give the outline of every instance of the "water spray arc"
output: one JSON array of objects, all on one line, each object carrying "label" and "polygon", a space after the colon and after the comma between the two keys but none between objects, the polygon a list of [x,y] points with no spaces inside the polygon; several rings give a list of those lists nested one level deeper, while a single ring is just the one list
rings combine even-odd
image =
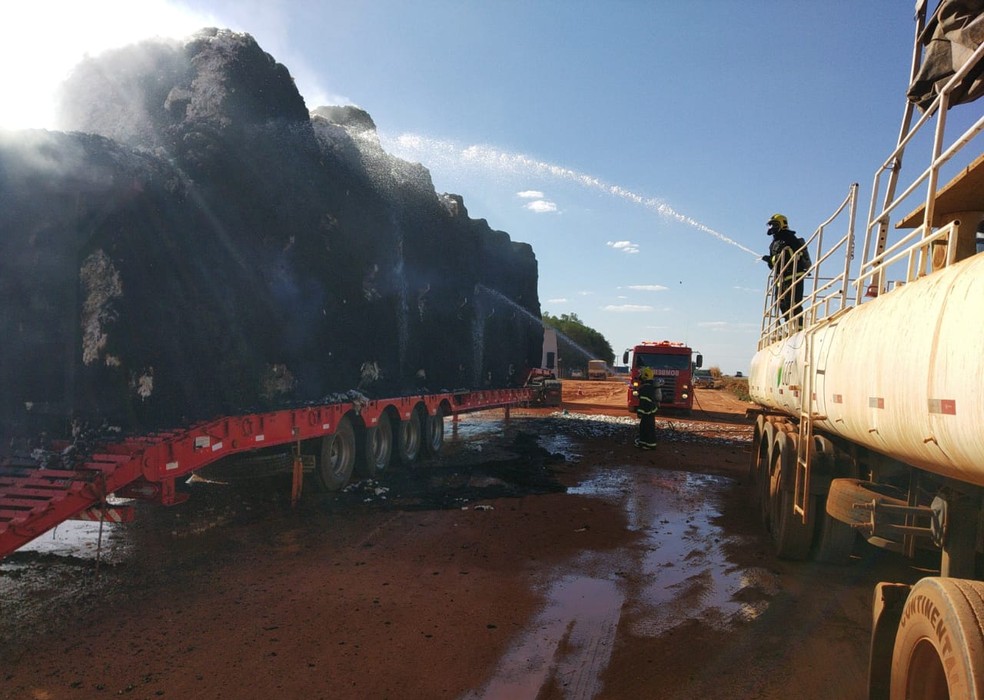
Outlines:
[{"label": "water spray arc", "polygon": [[595,177],[564,167],[536,160],[525,155],[505,152],[486,146],[470,146],[462,148],[452,143],[412,134],[402,134],[393,139],[385,139],[388,150],[399,157],[434,163],[444,163],[451,166],[462,165],[474,166],[491,172],[544,176],[571,182],[586,188],[598,191],[643,207],[659,215],[686,225],[759,258],[760,254],[696,220],[677,211],[658,198],[645,197],[620,186],[609,184]]},{"label": "water spray arc", "polygon": [[[528,310],[507,297],[498,291],[480,284],[475,287],[477,293],[484,293],[499,301],[506,303],[511,309],[520,313],[529,320],[542,329],[548,328],[542,319],[534,315]],[[553,329],[559,338],[569,345],[583,356],[585,360],[595,359],[593,354],[575,342],[570,338],[558,330]]]}]

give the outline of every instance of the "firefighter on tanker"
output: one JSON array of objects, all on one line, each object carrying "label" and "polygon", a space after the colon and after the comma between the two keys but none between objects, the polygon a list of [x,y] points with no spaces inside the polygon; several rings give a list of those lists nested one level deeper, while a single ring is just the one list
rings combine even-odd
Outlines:
[{"label": "firefighter on tanker", "polygon": [[654,380],[654,370],[649,367],[644,367],[639,371],[640,385],[638,389],[639,402],[636,412],[640,420],[638,437],[635,441],[635,445],[640,448],[646,450],[654,449],[657,445],[656,438],[655,417],[658,407],[661,393]]},{"label": "firefighter on tanker", "polygon": [[[804,241],[788,228],[788,219],[783,215],[778,213],[769,218],[767,234],[773,237],[769,250],[769,254],[761,257],[776,274],[776,292],[780,312],[790,321],[801,313],[805,276],[812,264]],[[802,319],[797,319],[797,324],[802,326]]]}]

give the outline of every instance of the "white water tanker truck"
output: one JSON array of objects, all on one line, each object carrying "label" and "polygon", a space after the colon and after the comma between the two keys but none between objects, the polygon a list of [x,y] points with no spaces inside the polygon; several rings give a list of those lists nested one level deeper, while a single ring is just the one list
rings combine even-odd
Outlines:
[{"label": "white water tanker truck", "polygon": [[[807,251],[815,262],[806,275],[804,305],[779,304],[781,268],[770,273],[758,350],[751,363],[749,391],[757,406],[751,467],[762,516],[780,557],[846,563],[860,539],[910,556],[935,551],[939,574],[904,583],[880,583],[875,587],[868,690],[871,698],[984,698],[984,573],[982,552],[984,475],[984,261],[980,241],[984,218],[984,117],[977,97],[984,91],[984,2],[943,0],[930,16],[923,0],[916,5],[916,36],[908,98],[897,145],[875,174],[860,260],[855,262],[855,219],[858,185],[853,185],[839,209],[813,233],[796,257]],[[794,316],[781,312],[792,305]]]}]

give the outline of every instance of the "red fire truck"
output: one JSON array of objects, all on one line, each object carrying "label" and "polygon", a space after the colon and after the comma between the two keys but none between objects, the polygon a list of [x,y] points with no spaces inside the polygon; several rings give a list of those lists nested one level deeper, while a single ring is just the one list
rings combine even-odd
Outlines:
[{"label": "red fire truck", "polygon": [[627,396],[628,410],[634,413],[638,405],[639,372],[644,367],[652,368],[661,391],[660,408],[691,411],[693,403],[693,370],[702,366],[702,356],[698,353],[694,358],[694,350],[682,343],[677,343],[663,340],[659,342],[643,342],[623,354],[623,364],[628,365],[631,353],[630,381]]}]

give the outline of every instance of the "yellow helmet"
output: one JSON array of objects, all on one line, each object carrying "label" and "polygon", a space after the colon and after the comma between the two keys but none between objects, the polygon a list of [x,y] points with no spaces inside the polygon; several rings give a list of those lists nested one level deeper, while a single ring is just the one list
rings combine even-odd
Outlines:
[{"label": "yellow helmet", "polygon": [[779,213],[773,214],[767,223],[771,229],[774,223],[778,225],[778,230],[783,230],[788,229],[788,221],[787,217]]},{"label": "yellow helmet", "polygon": [[640,379],[643,381],[650,381],[654,379],[655,375],[654,370],[650,367],[643,367],[640,372]]}]

